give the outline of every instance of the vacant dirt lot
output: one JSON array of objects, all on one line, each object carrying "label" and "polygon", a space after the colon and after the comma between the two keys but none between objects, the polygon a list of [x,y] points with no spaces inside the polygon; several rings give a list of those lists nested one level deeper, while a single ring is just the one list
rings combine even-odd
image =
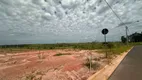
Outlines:
[{"label": "vacant dirt lot", "polygon": [[[10,53],[6,55],[0,55],[0,80],[85,80],[91,75],[101,68],[107,64],[107,62],[103,54],[99,54],[93,50],[69,50],[65,49],[67,50],[51,50],[33,51],[25,52],[21,53],[11,54]],[[88,67],[85,64],[87,63],[87,59],[90,58],[90,57],[92,53],[92,61],[95,65],[95,69],[93,69],[90,71]],[[98,64],[95,64],[96,63]]]}]

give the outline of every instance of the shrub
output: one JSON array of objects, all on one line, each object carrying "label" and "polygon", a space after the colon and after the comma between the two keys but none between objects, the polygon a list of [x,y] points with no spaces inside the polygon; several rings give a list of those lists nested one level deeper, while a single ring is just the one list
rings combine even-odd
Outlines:
[{"label": "shrub", "polygon": [[[95,70],[100,66],[100,64],[96,62],[92,62],[94,63],[91,63],[91,68]],[[87,68],[90,68],[90,62],[89,61],[84,64]]]}]

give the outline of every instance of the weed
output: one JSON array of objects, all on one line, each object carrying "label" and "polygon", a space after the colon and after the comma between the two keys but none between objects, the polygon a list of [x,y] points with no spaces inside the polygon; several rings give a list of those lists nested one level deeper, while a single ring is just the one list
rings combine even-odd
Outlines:
[{"label": "weed", "polygon": [[44,73],[40,71],[36,72],[36,75],[44,75]]},{"label": "weed", "polygon": [[32,80],[36,77],[35,76],[34,74],[30,74],[26,76],[25,80]]},{"label": "weed", "polygon": [[25,80],[42,80],[42,75],[43,75],[45,74],[40,71],[36,71],[34,70],[23,79]]},{"label": "weed", "polygon": [[45,57],[43,53],[38,53],[37,55],[39,59],[45,59]]}]

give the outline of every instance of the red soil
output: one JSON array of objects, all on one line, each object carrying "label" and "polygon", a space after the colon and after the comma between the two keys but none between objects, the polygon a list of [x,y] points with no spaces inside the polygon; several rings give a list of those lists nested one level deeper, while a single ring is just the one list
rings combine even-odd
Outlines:
[{"label": "red soil", "polygon": [[[42,80],[69,80],[76,79],[81,80],[76,76],[80,76],[81,77],[83,75],[79,75],[78,72],[82,70],[87,71],[83,73],[87,73],[88,71],[89,70],[85,68],[83,64],[85,61],[85,56],[86,52],[83,53],[79,51],[78,52],[74,51],[58,50],[47,50],[45,51],[36,51],[21,53],[13,54],[4,56],[0,56],[0,80],[25,80],[26,76],[29,74],[33,74],[37,77],[38,76],[40,75],[42,78]],[[72,55],[53,56],[58,53],[62,53],[67,54],[65,53],[69,53]],[[33,73],[38,72],[39,71],[45,73],[43,74],[35,74]],[[52,77],[54,76],[55,78]],[[74,76],[76,77],[71,77]]]}]

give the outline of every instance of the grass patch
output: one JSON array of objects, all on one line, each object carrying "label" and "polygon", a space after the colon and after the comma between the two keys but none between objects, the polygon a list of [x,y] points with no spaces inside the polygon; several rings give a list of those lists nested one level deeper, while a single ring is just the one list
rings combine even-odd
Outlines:
[{"label": "grass patch", "polygon": [[101,49],[100,49],[97,51],[96,52],[105,54],[105,58],[111,59],[112,58],[116,55],[120,55],[125,52],[132,48],[132,46],[128,45],[124,45],[122,46],[116,46],[111,48]]},{"label": "grass patch", "polygon": [[14,48],[0,48],[0,54],[13,53],[25,52],[32,51],[30,49],[26,49]]},{"label": "grass patch", "polygon": [[114,54],[118,55],[124,52],[125,52],[131,48],[133,46],[122,46],[120,47],[116,47],[109,49],[100,49],[96,51],[99,53],[107,53],[105,52],[112,54],[116,55]]},{"label": "grass patch", "polygon": [[123,46],[121,47],[113,48],[112,51],[114,54],[120,54],[129,50],[132,46]]},{"label": "grass patch", "polygon": [[[105,45],[104,44],[100,42],[89,42],[87,43],[62,43],[58,44],[60,43],[54,44],[31,44],[15,45],[0,45],[0,54],[10,53],[14,53],[23,52],[34,50],[45,50],[60,49],[70,49],[85,50],[86,50],[102,49],[102,50],[107,48],[103,46]],[[108,46],[113,48],[111,49],[114,49],[114,53],[117,49],[118,51],[118,48],[123,47],[124,49],[126,45],[120,42],[108,42],[112,44]],[[130,46],[141,45],[142,45],[142,42],[137,42],[139,43],[129,43]],[[119,49],[120,52],[123,52],[123,49]]]},{"label": "grass patch", "polygon": [[65,54],[61,53],[57,53],[59,54],[55,54],[54,56],[59,56],[68,55],[72,55],[69,53],[63,53]]}]

